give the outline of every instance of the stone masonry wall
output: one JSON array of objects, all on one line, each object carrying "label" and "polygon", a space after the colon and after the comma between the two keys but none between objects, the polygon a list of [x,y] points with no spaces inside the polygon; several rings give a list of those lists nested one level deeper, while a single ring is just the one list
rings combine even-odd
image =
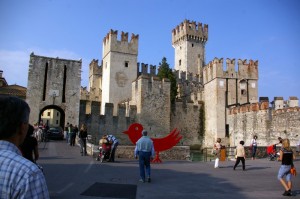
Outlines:
[{"label": "stone masonry wall", "polygon": [[240,140],[245,140],[245,146],[249,146],[253,135],[257,135],[258,137],[257,141],[259,146],[266,146],[278,143],[277,137],[287,138],[290,139],[291,145],[294,147],[299,140],[300,132],[300,107],[289,108],[278,110],[273,110],[268,108],[268,101],[266,104],[262,103],[257,103],[237,108],[232,108],[228,116],[228,120],[230,135],[230,146],[236,146]]},{"label": "stone masonry wall", "polygon": [[69,122],[74,125],[78,125],[78,119],[80,92],[81,70],[82,60],[70,60],[57,58],[53,58],[35,55],[31,52],[30,59],[28,77],[28,84],[27,89],[26,100],[31,108],[30,119],[30,123],[34,124],[34,123],[38,122],[41,110],[49,106],[56,106],[63,110],[65,114],[65,123]]},{"label": "stone masonry wall", "polygon": [[196,144],[202,144],[202,140],[200,140],[199,130],[200,128],[199,116],[200,110],[199,110],[201,105],[196,106],[191,103],[176,102],[175,112],[171,113],[171,127],[170,131],[176,128],[180,131],[180,133],[183,137],[180,142],[179,145],[181,145],[188,146]]},{"label": "stone masonry wall", "polygon": [[130,103],[137,106],[137,122],[143,125],[144,129],[148,131],[150,137],[163,137],[170,132],[170,82],[167,80],[160,80],[156,77],[141,75],[132,85],[132,93],[133,97]]},{"label": "stone masonry wall", "polygon": [[92,102],[92,110],[91,114],[85,114],[86,106],[87,101],[83,100],[82,99],[80,109],[80,124],[84,122],[87,126],[88,134],[92,136],[92,144],[98,144],[99,139],[105,134],[111,134],[117,137],[121,145],[130,145],[131,143],[128,137],[123,132],[128,129],[129,125],[135,122],[136,112],[136,108],[132,106],[130,111],[132,117],[126,117],[125,114],[126,110],[125,106],[119,105],[118,112],[118,116],[113,116],[113,112],[114,106],[110,103],[105,104],[106,111],[106,115],[100,115],[100,108],[101,104],[98,102]]}]

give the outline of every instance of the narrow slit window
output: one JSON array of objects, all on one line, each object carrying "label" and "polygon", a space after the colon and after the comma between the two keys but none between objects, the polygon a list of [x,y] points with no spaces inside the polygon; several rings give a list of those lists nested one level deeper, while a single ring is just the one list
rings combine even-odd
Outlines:
[{"label": "narrow slit window", "polygon": [[48,63],[47,61],[45,68],[44,78],[43,91],[43,101],[45,101],[46,95],[47,81],[48,67]]},{"label": "narrow slit window", "polygon": [[67,72],[67,68],[65,64],[64,67],[64,71],[63,86],[62,99],[62,103],[65,103],[66,101],[65,95],[66,91],[66,84]]}]

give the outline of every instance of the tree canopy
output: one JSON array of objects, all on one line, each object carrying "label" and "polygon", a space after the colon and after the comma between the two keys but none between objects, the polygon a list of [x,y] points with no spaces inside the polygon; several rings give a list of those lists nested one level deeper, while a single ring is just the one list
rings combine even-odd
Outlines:
[{"label": "tree canopy", "polygon": [[177,85],[176,78],[172,71],[172,70],[167,62],[167,61],[166,57],[163,57],[161,63],[159,63],[159,67],[158,74],[157,74],[160,79],[167,78],[170,80],[171,84],[170,95],[172,105],[173,104],[175,104],[175,100],[177,95]]}]

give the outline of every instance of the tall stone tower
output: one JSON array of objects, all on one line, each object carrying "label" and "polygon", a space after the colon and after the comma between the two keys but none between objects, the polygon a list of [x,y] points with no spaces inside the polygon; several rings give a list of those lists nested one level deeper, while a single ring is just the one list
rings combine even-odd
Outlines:
[{"label": "tall stone tower", "polygon": [[117,113],[117,108],[119,103],[129,100],[131,97],[131,86],[132,82],[137,78],[138,70],[137,66],[138,44],[138,40],[139,36],[132,34],[129,42],[128,39],[128,33],[121,32],[121,42],[117,38],[118,31],[111,30],[103,40],[103,51],[102,86],[101,114],[105,114],[105,103],[113,103],[115,108],[114,109],[114,115],[118,114]]},{"label": "tall stone tower", "polygon": [[195,74],[202,74],[202,68],[205,63],[205,45],[208,39],[208,25],[202,26],[202,22],[197,24],[193,21],[186,20],[172,30],[172,45],[175,50],[175,70],[183,71],[188,72]]},{"label": "tall stone tower", "polygon": [[210,146],[215,142],[216,138],[225,138],[229,136],[229,127],[227,124],[227,109],[232,106],[239,106],[245,104],[255,103],[258,102],[258,88],[257,84],[258,78],[258,61],[238,60],[238,71],[235,71],[235,60],[226,59],[226,70],[223,70],[223,59],[218,59],[216,58],[203,68],[204,98],[205,104],[206,132],[205,141],[205,145]]},{"label": "tall stone tower", "polygon": [[31,53],[29,62],[28,81],[26,97],[26,100],[29,105],[31,110],[29,123],[34,124],[40,121],[44,110],[50,109],[54,109],[60,112],[60,122],[59,126],[62,127],[68,122],[74,125],[79,125],[79,120],[80,88],[82,60],[71,60],[47,57],[35,55]]}]

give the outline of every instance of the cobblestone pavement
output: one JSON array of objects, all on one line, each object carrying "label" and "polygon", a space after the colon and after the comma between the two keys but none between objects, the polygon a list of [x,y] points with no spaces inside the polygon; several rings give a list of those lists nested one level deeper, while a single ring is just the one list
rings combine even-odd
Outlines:
[{"label": "cobblestone pavement", "polygon": [[[230,161],[220,162],[221,168],[213,169],[214,162],[165,161],[161,164],[152,164],[152,183],[139,183],[139,172],[137,160],[122,159],[118,159],[113,163],[108,162],[100,163],[90,156],[81,156],[79,150],[78,146],[71,147],[64,141],[51,141],[45,144],[41,142],[40,147],[40,160],[37,162],[43,167],[51,198],[70,198],[74,199],[79,198],[104,198],[100,197],[83,196],[79,195],[96,182],[103,183],[126,184],[137,185],[136,199],[151,199],[156,198],[161,199],[204,198],[202,199],[210,198],[219,199],[223,198],[240,199],[250,199],[254,198],[267,199],[287,198],[287,196],[281,196],[284,191],[277,178],[277,173],[281,163],[274,161],[270,161],[266,159],[246,160],[246,171],[241,170],[241,164],[234,172],[233,167],[234,162]],[[300,176],[293,177],[293,198],[300,198]],[[296,160],[295,165],[298,170],[300,175],[300,161]]]}]

